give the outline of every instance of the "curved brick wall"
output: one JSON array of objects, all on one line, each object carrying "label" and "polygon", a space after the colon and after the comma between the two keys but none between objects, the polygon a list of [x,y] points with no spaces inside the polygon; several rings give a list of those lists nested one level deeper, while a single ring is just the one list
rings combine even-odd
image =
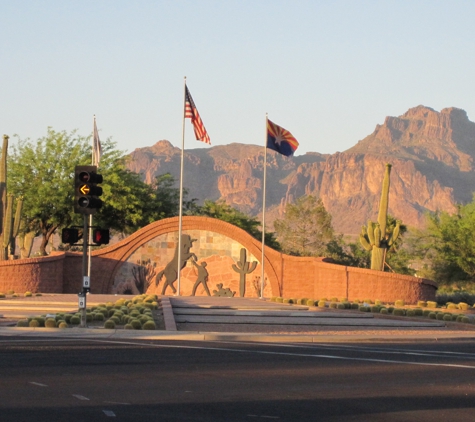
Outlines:
[{"label": "curved brick wall", "polygon": [[[265,260],[265,270],[273,296],[318,298],[327,297],[348,298],[349,300],[370,298],[390,302],[403,298],[408,303],[415,303],[419,300],[435,300],[436,283],[429,280],[389,273],[337,265],[326,262],[322,258],[300,257],[289,256],[266,247]],[[0,262],[0,291],[14,290],[18,292],[30,291],[37,292],[76,293],[81,290],[82,253],[61,253],[57,252],[46,257]],[[92,255],[91,293],[111,293],[115,275],[126,260],[141,246],[161,235],[178,231],[178,217],[158,221],[140,230],[117,244],[94,251]],[[183,232],[194,230],[208,231],[220,234],[238,242],[260,261],[262,244],[241,229],[223,221],[205,217],[183,217]]]}]

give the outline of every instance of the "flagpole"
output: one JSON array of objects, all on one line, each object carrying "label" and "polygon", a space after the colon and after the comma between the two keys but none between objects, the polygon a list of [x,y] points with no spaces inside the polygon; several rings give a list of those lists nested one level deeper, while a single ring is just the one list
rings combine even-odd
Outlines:
[{"label": "flagpole", "polygon": [[[92,260],[91,254],[92,250],[91,239],[91,233],[93,222],[93,217],[91,213],[89,216],[89,222],[88,220],[89,226],[87,232],[88,254],[88,263],[87,276],[90,278],[91,274]],[[94,141],[96,125],[96,117],[97,116],[93,115],[93,131],[92,140],[91,163],[93,166],[97,164],[95,161],[94,145]],[[90,279],[89,281],[90,284]]]},{"label": "flagpole", "polygon": [[261,256],[261,280],[260,299],[263,299],[264,289],[264,282],[265,284],[264,277],[265,271],[264,267],[265,257],[265,221],[266,199],[266,181],[267,175],[266,177],[267,171],[267,134],[268,130],[267,128],[268,118],[268,114],[266,113],[265,133],[264,154],[264,160],[263,191],[263,198],[262,221],[262,242],[261,249],[262,247]]},{"label": "flagpole", "polygon": [[183,213],[182,209],[183,199],[184,157],[185,128],[185,117],[186,109],[185,105],[186,99],[186,75],[184,78],[184,89],[183,118],[182,135],[181,156],[180,179],[179,211],[179,218],[178,239],[177,272],[177,290],[176,295],[180,297],[181,276],[180,265],[181,261],[182,233],[182,219]]}]

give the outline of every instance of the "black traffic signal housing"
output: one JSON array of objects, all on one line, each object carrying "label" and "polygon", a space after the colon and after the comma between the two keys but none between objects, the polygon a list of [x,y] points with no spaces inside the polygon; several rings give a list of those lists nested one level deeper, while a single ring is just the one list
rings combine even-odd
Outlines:
[{"label": "black traffic signal housing", "polygon": [[93,235],[92,240],[94,244],[99,245],[108,244],[110,240],[110,234],[108,229],[102,229],[98,228],[93,230]]},{"label": "black traffic signal housing", "polygon": [[61,239],[63,244],[72,244],[70,245],[77,243],[79,239],[79,233],[78,229],[74,228],[63,228],[62,231]]},{"label": "black traffic signal housing", "polygon": [[75,196],[74,209],[75,213],[86,214],[94,214],[98,209],[102,207],[102,200],[97,197],[102,196],[102,187],[96,185],[103,182],[103,176],[97,173],[97,166],[75,166]]}]

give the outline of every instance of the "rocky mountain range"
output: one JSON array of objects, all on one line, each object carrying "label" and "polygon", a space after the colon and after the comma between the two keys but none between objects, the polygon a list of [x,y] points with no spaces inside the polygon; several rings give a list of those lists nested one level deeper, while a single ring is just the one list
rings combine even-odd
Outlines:
[{"label": "rocky mountain range", "polygon": [[[376,220],[385,163],[392,163],[389,213],[407,225],[419,227],[423,225],[425,212],[440,210],[453,212],[457,203],[470,203],[475,186],[475,123],[469,120],[465,111],[457,108],[447,108],[438,112],[428,107],[418,106],[397,117],[387,117],[382,125],[378,124],[373,132],[348,150],[329,155],[316,152],[294,157],[285,157],[268,149],[267,158],[267,200],[266,215],[271,220],[282,215],[285,205],[303,195],[311,194],[319,196],[332,216],[334,228],[343,234],[357,234],[368,219]],[[184,185],[189,191],[189,198],[222,200],[251,215],[259,216],[262,211],[262,195],[264,151],[260,146],[233,143],[228,145],[186,150],[184,156]],[[181,151],[167,141],[159,141],[154,146],[137,149],[130,154],[129,169],[143,175],[145,181],[150,182],[157,175],[169,172],[179,181]]]}]

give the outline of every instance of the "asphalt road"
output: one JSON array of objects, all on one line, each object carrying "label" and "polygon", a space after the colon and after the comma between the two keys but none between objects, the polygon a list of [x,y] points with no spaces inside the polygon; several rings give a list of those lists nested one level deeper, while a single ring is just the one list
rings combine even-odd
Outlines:
[{"label": "asphalt road", "polygon": [[123,421],[290,421],[471,421],[475,419],[475,341],[384,344],[261,344],[257,343],[115,340],[91,339],[83,340],[0,337],[0,422],[40,421],[87,422],[114,420]]}]

